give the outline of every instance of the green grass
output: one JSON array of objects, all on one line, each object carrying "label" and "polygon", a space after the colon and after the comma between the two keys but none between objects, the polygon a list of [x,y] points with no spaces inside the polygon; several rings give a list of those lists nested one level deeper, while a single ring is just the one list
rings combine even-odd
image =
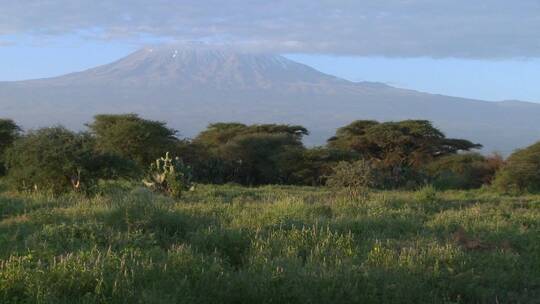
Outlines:
[{"label": "green grass", "polygon": [[[332,194],[324,189],[274,186],[251,188],[231,186],[205,186],[177,201],[152,194],[143,189],[108,185],[102,195],[89,198],[78,195],[68,195],[55,198],[44,195],[0,193],[0,303],[538,303],[540,299],[540,196],[503,197],[486,191],[440,192],[427,188],[417,192],[383,192],[371,194],[367,199],[357,200]],[[458,238],[456,230],[466,233]]]}]

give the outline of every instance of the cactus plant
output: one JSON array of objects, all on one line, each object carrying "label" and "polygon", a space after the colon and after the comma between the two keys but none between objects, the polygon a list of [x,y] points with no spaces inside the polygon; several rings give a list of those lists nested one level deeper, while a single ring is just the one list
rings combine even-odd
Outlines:
[{"label": "cactus plant", "polygon": [[179,157],[171,158],[168,151],[165,156],[157,159],[151,164],[146,177],[143,181],[144,185],[153,191],[169,195],[177,198],[181,196],[184,191],[192,190],[193,186],[191,182],[191,168],[185,165]]}]

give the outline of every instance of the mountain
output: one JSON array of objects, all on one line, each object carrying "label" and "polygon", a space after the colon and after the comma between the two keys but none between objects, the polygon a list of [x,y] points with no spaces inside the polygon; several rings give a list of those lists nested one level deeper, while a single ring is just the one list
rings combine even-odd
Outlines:
[{"label": "mountain", "polygon": [[118,113],[133,112],[147,118],[163,120],[180,131],[182,136],[194,136],[209,123],[219,121],[237,121],[249,123],[276,122],[305,125],[312,133],[306,140],[306,144],[321,144],[334,133],[335,129],[357,119],[395,120],[410,119],[429,119],[449,136],[466,138],[483,144],[487,152],[496,151],[506,154],[540,140],[540,104],[515,101],[491,102],[431,94],[396,88],[380,83],[352,82],[322,73],[310,67],[290,60],[282,56],[238,51],[230,48],[218,48],[206,46],[167,46],[145,48],[115,62],[84,71],[52,78],[12,82],[0,82],[0,116],[13,118],[27,129],[54,124],[62,124],[79,130],[98,113]]}]

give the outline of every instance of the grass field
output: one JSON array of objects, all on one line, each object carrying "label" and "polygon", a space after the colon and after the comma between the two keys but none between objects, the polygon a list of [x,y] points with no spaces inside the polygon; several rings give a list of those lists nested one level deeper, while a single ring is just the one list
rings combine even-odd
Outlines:
[{"label": "grass field", "polygon": [[117,185],[103,187],[103,194],[89,198],[79,195],[68,195],[55,198],[44,195],[0,193],[0,303],[540,303],[540,196],[504,197],[485,191],[439,192],[429,189],[416,192],[376,192],[363,199],[352,199],[318,188],[278,187],[245,188],[234,186],[202,186],[178,201],[154,195],[143,189]]}]

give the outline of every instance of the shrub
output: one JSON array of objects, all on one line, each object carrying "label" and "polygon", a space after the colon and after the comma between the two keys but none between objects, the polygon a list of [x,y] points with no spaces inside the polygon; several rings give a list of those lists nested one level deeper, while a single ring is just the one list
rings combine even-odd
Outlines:
[{"label": "shrub", "polygon": [[41,129],[30,133],[14,142],[13,146],[7,149],[5,158],[8,171],[8,181],[12,187],[21,190],[45,190],[57,193],[72,189],[78,190],[93,183],[94,177],[88,169],[92,163],[92,149],[91,138],[83,134],[76,134],[62,127],[54,127]]},{"label": "shrub", "polygon": [[441,158],[429,164],[425,168],[426,175],[435,188],[444,190],[451,189],[470,189],[479,188],[483,185],[490,184],[496,172],[502,164],[502,158],[497,155],[486,157],[476,153],[467,153],[465,154],[453,155]]},{"label": "shrub", "polygon": [[332,173],[335,166],[341,161],[349,161],[358,159],[358,155],[354,152],[346,151],[323,147],[315,147],[313,148],[305,149],[301,156],[301,160],[294,165],[294,171],[292,175],[293,184],[303,185],[316,186],[326,185],[326,180]]},{"label": "shrub", "polygon": [[6,150],[7,181],[12,188],[18,190],[49,191],[55,194],[71,190],[80,191],[88,191],[93,187],[98,179],[102,178],[106,179],[124,177],[128,177],[135,172],[133,163],[118,156],[109,154],[100,154],[95,151],[95,141],[88,133],[75,133],[62,127],[54,127],[52,128],[45,128],[30,132],[26,135],[16,140],[12,146]]},{"label": "shrub", "polygon": [[95,151],[89,168],[93,173],[101,179],[107,180],[128,179],[133,179],[140,178],[143,172],[135,162],[115,154],[107,153],[100,153]]},{"label": "shrub", "polygon": [[498,189],[505,192],[540,192],[540,142],[535,144],[524,149],[519,150],[514,153],[508,158],[506,163],[496,176],[494,183],[494,186]]},{"label": "shrub", "polygon": [[367,189],[374,187],[377,179],[376,172],[371,162],[362,159],[354,162],[339,162],[333,169],[333,174],[327,177],[326,185],[334,189],[343,190],[352,196],[358,196],[366,193]]},{"label": "shrub", "polygon": [[177,157],[172,159],[167,151],[165,156],[158,159],[153,163],[151,164],[146,177],[143,181],[146,187],[156,192],[162,193],[177,198],[181,196],[183,192],[192,188],[191,168],[187,166]]}]

